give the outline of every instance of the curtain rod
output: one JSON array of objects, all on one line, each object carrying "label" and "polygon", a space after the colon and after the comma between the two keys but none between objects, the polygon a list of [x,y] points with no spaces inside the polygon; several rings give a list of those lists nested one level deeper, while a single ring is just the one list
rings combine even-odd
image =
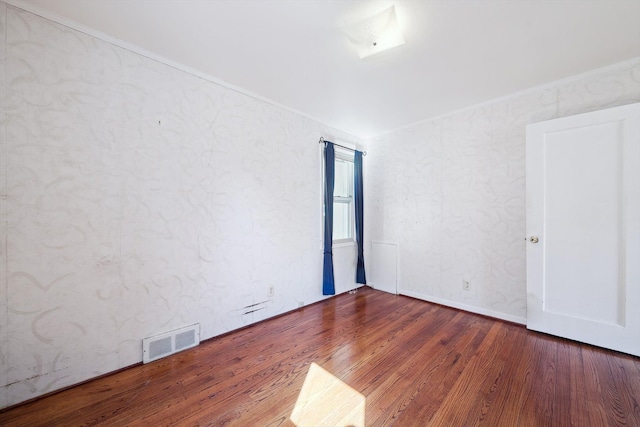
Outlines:
[{"label": "curtain rod", "polygon": [[[351,148],[339,144],[333,143],[332,143],[333,144],[344,149],[352,151],[359,151]],[[323,137],[320,137],[319,144],[327,142],[329,142],[330,141],[325,141]],[[367,152],[365,151],[361,153],[364,155],[362,156],[366,156],[367,154]]]}]

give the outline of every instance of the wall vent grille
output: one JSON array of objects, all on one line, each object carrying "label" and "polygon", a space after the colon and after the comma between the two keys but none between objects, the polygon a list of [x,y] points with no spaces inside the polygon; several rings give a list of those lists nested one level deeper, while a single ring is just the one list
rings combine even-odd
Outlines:
[{"label": "wall vent grille", "polygon": [[271,300],[268,300],[264,301],[252,304],[246,306],[241,309],[243,315],[244,315],[256,312],[265,309],[267,304],[271,302]]},{"label": "wall vent grille", "polygon": [[186,327],[143,339],[143,363],[147,363],[165,357],[183,350],[197,346],[200,341],[199,323]]}]

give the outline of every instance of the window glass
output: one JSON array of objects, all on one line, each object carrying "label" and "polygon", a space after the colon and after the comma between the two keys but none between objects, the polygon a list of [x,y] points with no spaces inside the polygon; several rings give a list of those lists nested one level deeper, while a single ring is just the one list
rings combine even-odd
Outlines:
[{"label": "window glass", "polygon": [[333,239],[334,243],[339,243],[354,241],[354,203],[353,199],[354,177],[354,172],[353,153],[347,153],[336,150],[335,165],[335,174],[333,220]]},{"label": "window glass", "polygon": [[334,202],[333,210],[334,214],[333,235],[333,241],[340,240],[349,239],[351,238],[350,221],[351,214],[350,211],[350,203]]},{"label": "window glass", "polygon": [[335,176],[334,197],[351,197],[353,192],[353,162],[339,158],[335,158]]}]

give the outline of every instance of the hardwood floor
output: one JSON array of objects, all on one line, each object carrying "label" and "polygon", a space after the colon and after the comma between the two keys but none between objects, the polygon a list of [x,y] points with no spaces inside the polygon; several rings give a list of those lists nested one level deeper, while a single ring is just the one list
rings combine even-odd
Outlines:
[{"label": "hardwood floor", "polygon": [[0,413],[0,426],[68,425],[193,425],[288,426],[297,425],[438,426],[640,426],[640,358],[528,331],[524,327],[412,299],[364,288],[354,295],[348,293],[206,342],[198,347],[146,365],[137,366]]}]

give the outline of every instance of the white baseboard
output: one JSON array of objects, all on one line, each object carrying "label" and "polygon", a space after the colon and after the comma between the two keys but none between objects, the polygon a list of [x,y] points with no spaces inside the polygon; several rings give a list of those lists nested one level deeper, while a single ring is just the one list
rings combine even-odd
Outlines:
[{"label": "white baseboard", "polygon": [[475,306],[465,304],[437,297],[427,295],[407,290],[399,289],[399,294],[427,301],[462,310],[495,318],[519,324],[526,325],[526,318],[507,314]]}]

